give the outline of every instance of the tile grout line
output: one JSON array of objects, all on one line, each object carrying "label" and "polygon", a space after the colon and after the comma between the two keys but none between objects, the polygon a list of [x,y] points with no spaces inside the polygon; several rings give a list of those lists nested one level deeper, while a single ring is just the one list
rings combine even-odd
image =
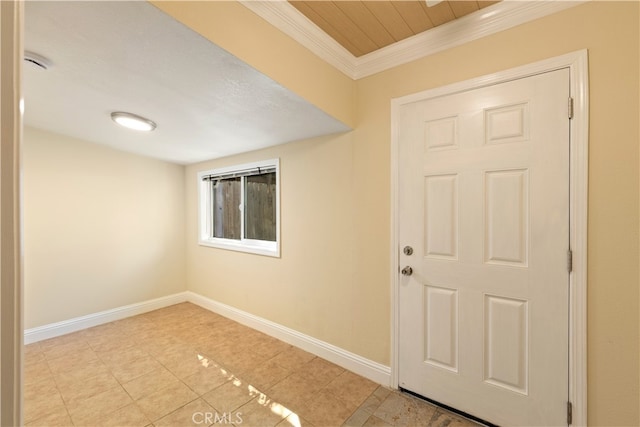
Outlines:
[{"label": "tile grout line", "polygon": [[[204,399],[204,395],[225,385],[234,378],[251,387],[275,403],[292,412],[275,423],[281,424],[294,413],[302,418],[301,408],[307,407],[321,393],[325,395],[326,402],[342,401],[349,413],[342,422],[342,426],[375,395],[376,397],[374,408],[369,401],[366,423],[374,417],[386,422],[374,414],[394,391],[390,390],[382,397],[378,393],[382,386],[367,382],[361,383],[366,387],[374,388],[363,397],[361,394],[360,382],[356,387],[354,396],[361,396],[352,400],[340,387],[348,385],[349,375],[354,375],[354,379],[362,377],[350,371],[339,367],[341,371],[336,374],[331,367],[336,365],[315,355],[306,361],[305,351],[294,346],[279,347],[280,340],[274,339],[273,343],[269,340],[262,341],[263,334],[249,327],[217,315],[212,316],[207,312],[196,311],[189,305],[173,305],[173,310],[162,309],[129,318],[130,322],[120,321],[112,322],[96,333],[95,339],[80,335],[76,337],[86,345],[114,379],[130,400],[141,411],[138,403],[144,396],[135,401],[132,394],[126,389],[125,385],[161,368],[165,370],[195,397],[155,420],[151,420],[151,424],[180,411],[199,400],[218,411],[215,405]],[[140,350],[148,356],[137,356],[131,361],[122,362],[124,366],[148,357],[158,364],[157,368],[128,379],[125,374],[116,377],[115,373],[119,364],[107,362],[110,350],[98,351],[102,345],[109,347],[113,345],[107,336],[111,333],[116,337],[129,334],[141,337],[148,333],[147,343],[158,350],[152,352],[146,344],[138,343],[123,348]],[[162,354],[171,354],[173,344],[178,348],[182,346],[206,358],[214,365],[228,373],[230,379],[210,389],[205,385],[201,388],[194,381],[190,381],[191,387],[187,382],[190,377],[204,370],[188,374],[190,367],[180,368],[178,372],[186,372],[184,376],[169,369],[171,357],[162,358]],[[302,406],[295,411],[284,404],[292,403],[272,397],[273,389],[297,374],[304,380],[314,384],[321,384],[310,396],[302,401]],[[237,354],[252,354],[236,364],[241,371],[237,376],[228,366],[209,356],[214,355],[218,358],[217,348],[226,355],[220,360],[233,359],[233,352],[225,351],[223,345],[209,345],[208,340],[215,344],[220,338],[220,333],[212,333],[205,336],[207,328],[218,329],[214,325],[219,322],[220,330],[228,328],[234,340],[242,344]],[[74,424],[67,402],[62,396],[57,375],[52,370],[43,348],[39,344],[38,351],[47,363],[47,367],[56,387],[56,391],[62,399],[68,419]],[[245,343],[243,337],[255,338],[266,345],[265,350],[268,354],[271,344],[277,351],[266,356],[256,351]],[[257,369],[273,362],[287,374],[280,378],[278,373],[272,378]],[[62,345],[73,347],[72,340],[66,342],[63,338],[58,344],[45,347],[49,351]],[[258,395],[239,405],[234,411],[252,404],[257,399]],[[317,364],[313,367],[313,371],[308,371],[316,360],[328,362],[329,369]],[[436,421],[437,407],[427,421],[430,425]],[[151,392],[154,393],[167,389],[171,385],[167,385]],[[314,417],[321,420],[321,412],[314,412]],[[110,415],[122,409],[118,408],[103,416]],[[294,369],[287,365],[287,360],[292,361]],[[265,387],[257,387],[253,382],[262,383]],[[177,360],[181,360],[180,352],[176,350]],[[318,372],[318,375],[306,375],[307,372]],[[87,399],[100,393],[95,393],[82,399]],[[285,357],[281,356],[287,352],[292,352]],[[154,331],[163,331],[157,336]],[[63,357],[69,356],[61,350]],[[104,343],[99,342],[103,336]],[[143,362],[141,372],[145,369]],[[341,378],[343,382],[335,382]],[[94,378],[99,374],[89,377]],[[196,388],[204,391],[200,392]],[[200,331],[203,335],[199,336]]]}]

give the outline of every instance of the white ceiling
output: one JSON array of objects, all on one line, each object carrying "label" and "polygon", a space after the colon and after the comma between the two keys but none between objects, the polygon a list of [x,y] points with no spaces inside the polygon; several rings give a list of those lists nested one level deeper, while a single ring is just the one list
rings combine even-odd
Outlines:
[{"label": "white ceiling", "polygon": [[[123,150],[172,162],[185,164],[216,158],[316,136],[349,131],[348,127],[147,3],[139,1],[65,2],[50,1],[42,2],[25,2],[25,50],[47,57],[52,65],[45,71],[24,63],[25,124]],[[111,111],[127,111],[152,119],[159,125],[154,132],[144,133],[127,130],[116,125],[110,119]]]}]

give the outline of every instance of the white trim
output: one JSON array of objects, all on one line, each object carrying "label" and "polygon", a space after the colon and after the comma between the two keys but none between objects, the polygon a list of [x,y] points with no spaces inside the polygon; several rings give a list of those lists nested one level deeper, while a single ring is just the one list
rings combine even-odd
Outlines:
[{"label": "white trim", "polygon": [[268,320],[190,291],[186,291],[163,297],[112,309],[26,330],[24,334],[25,345],[46,339],[51,338],[144,313],[183,302],[189,302],[197,305],[259,331],[325,359],[375,382],[387,386],[391,383],[391,371],[389,367],[355,354],[336,346]]},{"label": "white trim", "polygon": [[[280,163],[279,158],[226,167],[216,168],[198,172],[198,225],[198,243],[202,246],[274,257],[280,257]],[[276,178],[276,202],[276,241],[270,241],[256,240],[245,238],[244,191],[244,177],[242,181],[240,213],[241,219],[241,239],[237,240],[225,238],[212,237],[213,233],[213,222],[211,208],[212,207],[210,182],[203,179],[210,175],[223,175],[231,173],[237,173],[258,168],[275,168]]]},{"label": "white trim", "polygon": [[390,385],[391,371],[389,367],[363,357],[318,339],[260,317],[189,291],[187,291],[188,301],[228,318],[309,352],[369,379],[379,384]]},{"label": "white trim", "polygon": [[531,64],[398,98],[391,100],[391,249],[391,317],[392,321],[391,334],[391,386],[398,388],[398,339],[399,335],[398,306],[399,267],[398,216],[398,117],[401,106],[408,103],[434,98],[564,68],[568,68],[570,73],[570,92],[574,100],[574,114],[570,127],[570,241],[573,252],[573,270],[570,275],[569,364],[569,398],[573,405],[573,425],[587,425],[587,224],[588,202],[588,134],[589,130],[588,97],[588,54],[585,49]]},{"label": "white trim", "polygon": [[360,57],[356,57],[330,37],[294,7],[286,1],[252,0],[244,0],[240,3],[292,38],[322,59],[346,75],[356,80],[433,54],[561,11],[581,4],[586,1],[503,1],[468,15]]},{"label": "white trim", "polygon": [[587,274],[588,230],[588,157],[589,123],[588,55],[586,49],[576,54],[571,66],[571,93],[574,100],[574,117],[571,123],[571,160],[570,215],[570,244],[573,251],[573,270],[570,276],[570,298],[569,393],[573,406],[573,426],[587,426],[587,288],[588,278]]},{"label": "white trim", "polygon": [[301,13],[287,1],[251,0],[239,0],[240,3],[311,51],[316,55],[348,76],[353,78],[356,74],[356,64],[354,56]]},{"label": "white trim", "polygon": [[145,313],[151,311],[187,301],[187,292],[182,292],[171,295],[111,309],[46,325],[25,330],[24,333],[24,345],[78,331],[106,323]]}]

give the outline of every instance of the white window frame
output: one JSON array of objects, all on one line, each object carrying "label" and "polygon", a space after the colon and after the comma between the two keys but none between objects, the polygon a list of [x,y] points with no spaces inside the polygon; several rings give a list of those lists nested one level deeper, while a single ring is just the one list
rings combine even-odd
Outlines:
[{"label": "white window frame", "polygon": [[[202,171],[198,173],[199,209],[199,223],[198,236],[200,245],[217,248],[275,257],[280,257],[280,176],[279,159],[272,159],[262,161]],[[267,241],[244,238],[245,226],[244,197],[244,179],[241,188],[241,203],[240,207],[241,223],[241,240],[213,237],[213,227],[211,182],[204,178],[211,175],[219,175],[235,173],[257,168],[275,168],[276,178],[276,241]]]}]

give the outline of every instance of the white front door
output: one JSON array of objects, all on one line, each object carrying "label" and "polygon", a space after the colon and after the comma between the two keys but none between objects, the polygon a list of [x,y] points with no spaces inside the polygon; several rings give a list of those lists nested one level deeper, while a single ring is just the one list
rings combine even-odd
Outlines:
[{"label": "white front door", "polygon": [[[399,169],[398,194],[400,267],[411,266],[412,272],[405,270],[399,281],[399,386],[493,423],[504,425],[566,425],[568,390],[568,345],[569,275],[566,262],[569,245],[569,71],[565,69],[403,105],[398,116]],[[414,249],[410,255],[403,252],[405,246]]]}]

